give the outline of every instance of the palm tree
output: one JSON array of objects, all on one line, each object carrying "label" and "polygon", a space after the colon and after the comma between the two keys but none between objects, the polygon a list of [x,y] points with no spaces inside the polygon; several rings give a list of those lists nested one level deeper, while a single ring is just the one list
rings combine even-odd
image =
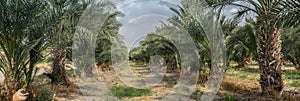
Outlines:
[{"label": "palm tree", "polygon": [[[148,34],[145,40],[141,41],[140,44],[141,46],[131,51],[131,57],[136,58],[142,57],[146,60],[142,62],[148,62],[150,61],[150,57],[156,55],[160,55],[164,57],[165,57],[168,67],[171,70],[180,69],[180,65],[179,56],[178,50],[176,48],[173,44],[173,43],[168,40],[168,39],[154,33],[158,33],[160,30],[164,30],[165,29],[163,28],[168,26],[164,26],[162,27],[157,29],[155,32]],[[139,52],[135,53],[135,50],[138,49],[141,48],[140,50],[136,50]],[[133,53],[137,54],[138,55],[134,55]]]},{"label": "palm tree", "polygon": [[51,30],[48,34],[48,40],[53,50],[52,51],[52,61],[53,59],[52,68],[52,83],[54,84],[68,86],[70,85],[66,76],[66,72],[64,68],[65,67],[66,51],[66,47],[70,47],[70,43],[72,43],[72,37],[74,34],[76,28],[75,27],[77,24],[83,11],[86,9],[89,2],[88,0],[65,0],[61,1],[53,0],[49,0],[48,3],[48,8],[49,13],[48,13],[52,22],[52,25]]},{"label": "palm tree", "polygon": [[39,55],[35,54],[32,54],[32,52],[39,53],[42,51],[40,44],[42,41],[41,37],[31,38],[34,36],[44,35],[47,31],[45,27],[48,23],[44,22],[45,13],[43,12],[45,2],[41,0],[29,0],[25,1],[15,0],[2,0],[0,3],[0,10],[1,8],[0,15],[1,13],[0,20],[0,45],[1,49],[0,60],[0,70],[4,75],[5,79],[4,83],[4,87],[6,91],[5,96],[8,101],[12,99],[12,94],[22,87],[26,90],[28,90],[33,79],[35,74],[36,68],[34,68],[36,62],[40,61]]},{"label": "palm tree", "polygon": [[[96,61],[98,66],[106,64],[105,65],[111,64],[111,49],[113,42],[111,41],[122,41],[120,37],[120,35],[118,35],[118,31],[121,26],[121,23],[117,21],[117,19],[115,18],[123,16],[123,14],[121,12],[117,11],[109,13],[109,16],[102,26],[102,27],[97,36],[96,47]],[[111,4],[114,8],[116,6],[112,4]]]},{"label": "palm tree", "polygon": [[[211,60],[210,47],[208,39],[203,30],[199,21],[198,21],[188,12],[186,8],[178,6],[179,9],[173,8],[169,8],[177,15],[175,15],[168,20],[173,25],[180,28],[184,28],[191,36],[194,40],[198,49],[199,53],[199,59],[203,66],[207,67],[208,66],[210,69],[211,64]],[[207,64],[209,64],[208,65],[204,65]]]},{"label": "palm tree", "polygon": [[[179,55],[177,51],[175,46],[166,38],[156,34],[157,32],[158,34],[159,30],[163,30],[165,29],[163,28],[168,26],[164,26],[160,28],[159,28],[154,32],[147,35],[144,40],[140,42],[140,46],[132,49],[129,54],[130,54],[131,60],[137,60],[141,62],[146,62],[146,63],[150,61],[151,56],[158,55],[162,56],[165,58],[168,65],[168,67],[172,67],[168,69],[170,69],[174,70],[175,69],[179,69],[179,59]],[[177,67],[178,67],[178,68],[174,68]]]},{"label": "palm tree", "polygon": [[[117,20],[116,18],[122,16],[122,13],[118,11],[115,11],[116,8],[114,4],[115,3],[105,0],[101,2],[91,2],[91,4],[82,15],[82,19],[79,23],[80,28],[77,29],[75,36],[72,40],[77,40],[72,44],[76,46],[76,48],[73,47],[72,53],[73,55],[73,61],[77,67],[80,67],[78,72],[80,72],[79,75],[84,77],[86,76],[90,77],[94,76],[93,69],[96,61],[98,66],[111,63],[111,54],[112,48],[111,48],[114,42],[117,42],[121,44],[123,43],[121,39],[123,39],[118,34],[118,30],[121,25]],[[86,49],[92,49],[90,50],[86,51],[88,50]],[[96,58],[92,58],[90,57],[95,57]]]},{"label": "palm tree", "polygon": [[229,63],[231,59],[239,64],[238,67],[245,67],[247,63],[247,60],[251,60],[255,57],[257,53],[256,52],[257,47],[256,42],[257,44],[256,37],[257,37],[255,33],[252,25],[250,21],[249,23],[249,19],[246,24],[243,26],[236,27],[232,32],[227,35],[226,35],[227,53],[228,56],[227,57]]},{"label": "palm tree", "polygon": [[[186,31],[187,30],[194,40],[198,49],[200,58],[199,56],[200,61],[203,65],[203,66],[211,68],[211,46],[209,42],[209,40],[203,29],[200,22],[194,18],[185,6],[181,7],[179,5],[179,9],[173,8],[171,8],[171,9],[176,15],[170,18],[169,21],[170,22],[175,26],[179,27],[183,27]],[[223,32],[226,37],[230,36],[233,31],[235,30],[238,25],[238,21],[235,19],[225,19],[227,18],[220,13],[216,16],[218,16],[220,21]]]},{"label": "palm tree", "polygon": [[[282,76],[281,69],[281,60],[282,56],[281,49],[281,43],[279,29],[282,25],[295,25],[299,24],[299,0],[240,0],[224,0],[226,1],[213,0],[211,1],[205,0],[209,6],[217,8],[222,8],[227,5],[234,6],[239,8],[239,12],[236,12],[236,17],[238,18],[250,13],[254,13],[256,17],[256,23],[255,29],[258,36],[258,55],[259,55],[258,59],[260,70],[260,83],[262,90],[262,94],[274,96],[281,97],[283,86]],[[287,23],[283,23],[286,18],[290,18]]]},{"label": "palm tree", "polygon": [[283,40],[282,45],[283,43],[283,47],[282,51],[284,55],[284,57],[283,57],[286,61],[290,61],[295,66],[297,70],[300,70],[300,36],[299,27],[297,28],[283,28],[280,32],[282,33],[282,37],[280,38]]}]

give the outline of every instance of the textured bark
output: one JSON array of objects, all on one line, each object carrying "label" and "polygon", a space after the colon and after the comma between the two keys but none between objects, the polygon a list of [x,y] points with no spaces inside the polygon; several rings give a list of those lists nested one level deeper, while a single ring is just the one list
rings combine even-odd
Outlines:
[{"label": "textured bark", "polygon": [[57,85],[68,86],[69,86],[69,84],[68,80],[66,76],[66,72],[64,66],[65,68],[65,62],[66,54],[65,50],[61,49],[55,49],[53,53],[53,58],[52,56],[53,64],[53,68],[52,66],[53,70],[52,72],[53,78],[52,83]]},{"label": "textured bark", "polygon": [[[41,48],[42,48],[44,43],[42,42],[44,41],[40,41],[32,48],[34,49],[31,49],[29,54],[30,56],[29,70],[28,74],[28,78],[26,78],[28,83],[27,85],[26,83],[27,87],[25,90],[29,89],[30,88],[30,84],[32,81],[31,77],[34,72],[34,68],[36,63],[42,58],[41,51],[42,51]],[[38,32],[34,33],[32,33],[29,37],[29,41],[32,42],[34,42],[42,38],[43,38],[43,34],[41,34]]]},{"label": "textured bark", "polygon": [[247,64],[247,61],[246,52],[245,49],[242,53],[241,60],[241,64],[240,62],[238,67],[241,68],[245,68]]},{"label": "textured bark", "polygon": [[18,88],[17,85],[18,85],[17,82],[14,82],[11,77],[9,77],[5,79],[4,82],[4,86],[5,92],[1,92],[4,96],[4,100],[9,101],[11,101],[14,93],[15,93]]},{"label": "textured bark", "polygon": [[283,86],[284,85],[282,80],[281,65],[281,60],[282,56],[281,49],[281,44],[280,35],[278,31],[278,26],[275,25],[269,21],[265,20],[260,26],[257,33],[258,33],[259,37],[259,59],[258,59],[260,70],[260,83],[262,90],[262,94],[267,96],[280,97],[282,92]]},{"label": "textured bark", "polygon": [[239,67],[243,68],[246,68],[247,64],[247,59],[244,57],[243,56],[241,66]]}]

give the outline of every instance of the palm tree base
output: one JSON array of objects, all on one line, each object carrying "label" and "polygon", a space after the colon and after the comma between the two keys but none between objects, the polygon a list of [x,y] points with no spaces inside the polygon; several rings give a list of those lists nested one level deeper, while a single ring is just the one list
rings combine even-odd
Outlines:
[{"label": "palm tree base", "polygon": [[52,74],[53,78],[52,80],[52,84],[66,86],[68,87],[70,85],[66,75],[65,65],[64,61],[65,63],[66,54],[65,50],[61,49],[56,49],[55,51],[54,49],[53,59],[52,57],[53,63],[53,69]]}]

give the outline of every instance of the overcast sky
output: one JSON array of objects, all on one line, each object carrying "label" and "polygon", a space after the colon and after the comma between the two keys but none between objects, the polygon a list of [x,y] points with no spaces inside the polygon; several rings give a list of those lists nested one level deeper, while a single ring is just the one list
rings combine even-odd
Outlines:
[{"label": "overcast sky", "polygon": [[[166,22],[166,20],[174,14],[169,8],[171,7],[176,8],[178,4],[179,6],[181,1],[182,0],[111,0],[116,3],[118,10],[122,12],[125,16],[117,19],[122,23],[122,27],[119,32],[123,37],[124,35],[125,45],[129,48],[127,49],[132,49],[132,48],[137,46],[142,39],[149,33],[155,31],[155,27],[157,27],[161,25],[161,21]],[[225,11],[224,10],[224,14],[228,16],[232,16],[232,12],[236,12],[238,10],[235,8],[231,7],[227,7]]]}]

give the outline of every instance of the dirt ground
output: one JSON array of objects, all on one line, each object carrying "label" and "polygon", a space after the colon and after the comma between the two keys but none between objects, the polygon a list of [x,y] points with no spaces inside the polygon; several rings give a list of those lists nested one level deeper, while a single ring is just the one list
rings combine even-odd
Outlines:
[{"label": "dirt ground", "polygon": [[[222,83],[220,88],[214,99],[214,101],[220,101],[225,100],[226,96],[234,96],[235,101],[254,101],[271,100],[269,101],[276,100],[298,101],[300,101],[300,89],[296,87],[285,87],[281,99],[271,98],[269,98],[261,96],[260,86],[258,82],[258,81],[243,79],[233,76],[225,76]],[[162,82],[151,88],[150,89],[152,93],[151,95],[129,98],[125,98],[121,100],[128,101],[147,101],[160,100],[167,95],[173,90],[173,86],[168,85],[168,82],[164,81],[162,81]],[[107,72],[103,72],[103,74],[99,76],[99,79],[102,84],[106,86],[106,90],[108,87],[108,91],[112,86],[125,86],[127,85],[120,80],[119,80],[115,73],[113,71],[109,71]],[[201,95],[201,92],[204,92],[204,86],[197,86],[194,93],[191,96],[190,101],[195,101],[199,99]],[[80,101],[81,97],[61,97],[57,97],[57,100],[61,99],[68,100]],[[166,75],[176,81],[176,79],[179,76],[175,74],[170,73]],[[133,69],[135,73],[146,73],[144,69]],[[83,94],[75,93],[70,95],[76,96],[79,96]],[[144,72],[139,72],[139,71],[143,71]]]},{"label": "dirt ground", "polygon": [[[94,78],[85,79],[81,79],[72,74],[69,75],[69,79],[72,84],[69,88],[59,86],[55,86],[54,89],[56,89],[53,99],[55,101],[78,101],[94,99],[103,101],[104,100],[112,101],[110,99],[120,100],[114,97],[109,91],[113,86],[128,86],[120,80],[113,70],[110,71],[98,71],[99,75]],[[230,76],[226,75],[223,79],[221,86],[219,90],[214,99],[214,101],[224,101],[226,97],[230,96],[237,101],[263,101],[267,100],[271,101],[275,100],[294,101],[300,101],[300,88],[286,86],[280,99],[273,98],[269,98],[261,96],[260,86],[257,80],[242,79],[238,77],[234,76]],[[172,86],[169,81],[163,81],[150,88],[152,93],[150,95],[137,97],[127,98],[126,97],[121,100],[125,101],[147,101],[160,100],[167,95],[172,91],[177,81],[179,76],[175,73],[166,73],[164,78],[171,78],[170,81],[175,82]],[[205,91],[203,84],[205,82],[197,82],[199,83],[190,98],[190,101],[196,101],[201,97],[201,93]],[[148,74],[149,69],[137,68],[133,68],[133,73],[144,76]],[[36,85],[36,90],[40,89],[38,85],[49,84],[50,86],[50,81],[43,77],[43,82],[34,82],[33,85]],[[201,73],[202,77],[206,77],[209,74]],[[43,68],[48,68],[48,65],[39,65]],[[39,76],[46,70],[41,69]],[[203,81],[203,78],[202,79],[198,81]]]}]

